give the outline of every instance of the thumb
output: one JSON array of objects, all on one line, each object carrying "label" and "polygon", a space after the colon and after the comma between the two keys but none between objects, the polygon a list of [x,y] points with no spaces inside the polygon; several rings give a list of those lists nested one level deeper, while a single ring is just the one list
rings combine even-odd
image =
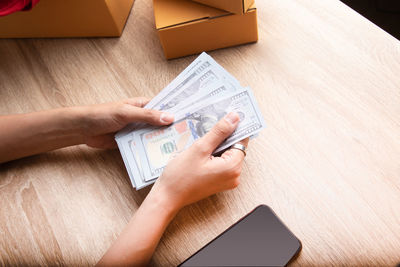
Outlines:
[{"label": "thumb", "polygon": [[240,119],[238,114],[235,112],[230,112],[223,118],[205,135],[199,140],[202,146],[206,149],[207,153],[211,153],[227,138],[232,134],[237,127]]},{"label": "thumb", "polygon": [[173,122],[175,117],[171,114],[166,112],[161,112],[161,111],[143,108],[136,107],[134,106],[129,106],[129,107],[126,111],[125,118],[126,116],[127,123],[134,122],[142,122],[147,123],[153,125],[167,125]]}]

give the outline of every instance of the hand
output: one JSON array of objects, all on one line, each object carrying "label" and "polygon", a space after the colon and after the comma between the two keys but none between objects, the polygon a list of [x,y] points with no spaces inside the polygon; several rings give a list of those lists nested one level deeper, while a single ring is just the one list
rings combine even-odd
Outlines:
[{"label": "hand", "polygon": [[24,114],[5,115],[0,117],[0,129],[6,129],[0,132],[0,163],[61,148],[84,143],[92,147],[103,148],[112,148],[116,146],[114,139],[115,132],[123,128],[128,124],[134,122],[143,122],[155,125],[166,125],[172,123],[174,119],[172,115],[158,111],[141,108],[149,101],[145,98],[135,98],[117,102],[89,106],[71,107],[48,110]]},{"label": "hand", "polygon": [[[228,149],[219,157],[212,156],[213,151],[228,137],[233,133],[239,122],[239,117],[237,113],[231,112],[218,122],[211,131],[194,143],[191,147],[180,154],[169,162],[161,176],[154,185],[150,194],[160,196],[168,207],[177,210],[187,205],[198,201],[209,196],[222,191],[235,188],[239,185],[239,177],[241,173],[244,154],[242,151],[235,149]],[[240,143],[247,147],[248,142],[248,138],[240,142]]]},{"label": "hand", "polygon": [[[186,150],[170,161],[162,174],[127,226],[116,241],[99,262],[98,265],[122,265],[147,266],[150,259],[161,237],[167,226],[181,208],[218,192],[237,187],[244,157],[244,153],[236,149],[230,149],[226,151],[219,157],[213,157],[212,153],[236,128],[239,122],[239,117],[237,113],[229,113],[213,127],[213,129]],[[247,146],[248,138],[239,143]]]},{"label": "hand", "polygon": [[117,102],[108,103],[82,107],[79,107],[84,114],[83,125],[83,129],[84,142],[89,146],[97,148],[113,148],[117,146],[114,137],[115,133],[123,128],[128,124],[134,122],[142,122],[154,125],[167,125],[173,122],[174,118],[171,114],[155,110],[147,109],[142,108],[149,102],[149,99],[141,97],[137,97]]}]

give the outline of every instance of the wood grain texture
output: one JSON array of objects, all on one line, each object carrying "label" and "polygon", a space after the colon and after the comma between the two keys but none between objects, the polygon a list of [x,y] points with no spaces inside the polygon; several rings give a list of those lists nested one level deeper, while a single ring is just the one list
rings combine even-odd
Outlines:
[{"label": "wood grain texture", "polygon": [[[184,209],[168,228],[152,260],[154,266],[166,266],[178,264],[256,206],[263,203],[269,205],[302,241],[304,249],[293,265],[395,265],[400,259],[400,42],[337,0],[258,0],[259,43],[220,50],[209,53],[245,85],[253,88],[268,126],[250,145],[240,186],[235,190],[216,195]],[[93,265],[112,243],[148,193],[148,188],[138,191],[131,188],[127,174],[118,151],[103,151],[77,146],[0,165],[0,264]],[[0,40],[0,114],[19,113],[66,106],[106,102],[134,96],[154,96],[187,66],[196,56],[169,61],[165,60],[155,31],[151,0],[136,0],[122,38]]]}]

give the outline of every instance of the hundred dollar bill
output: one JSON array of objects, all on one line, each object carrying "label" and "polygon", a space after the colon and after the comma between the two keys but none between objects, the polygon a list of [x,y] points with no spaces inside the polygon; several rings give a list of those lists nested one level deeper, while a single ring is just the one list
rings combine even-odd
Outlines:
[{"label": "hundred dollar bill", "polygon": [[[171,107],[175,107],[189,96],[193,96],[194,93],[200,94],[202,93],[201,89],[206,87],[207,84],[213,81],[218,80],[227,83],[227,86],[231,86],[232,88],[236,88],[240,87],[240,83],[211,57],[206,53],[204,52],[193,62],[166,87],[147,104],[144,108],[160,110],[164,110],[165,111]],[[132,124],[117,133],[114,137],[119,138],[128,134],[137,127],[137,124]]]},{"label": "hundred dollar bill", "polygon": [[196,76],[190,81],[181,86],[172,92],[161,101],[157,101],[156,104],[149,103],[150,108],[167,112],[182,110],[182,106],[187,104],[187,100],[199,99],[205,95],[209,94],[216,83],[222,83],[231,91],[235,91],[241,88],[240,83],[236,79],[232,78],[230,74],[209,57],[205,63],[210,63],[209,67],[205,68],[199,68]]},{"label": "hundred dollar bill", "polygon": [[[185,105],[185,101],[186,101],[190,98],[198,98],[204,94],[208,93],[208,89],[215,83],[221,80],[221,75],[214,69],[209,69],[201,74],[201,75],[185,88],[176,94],[169,100],[160,106],[160,110],[169,112],[173,109],[175,110],[180,107],[180,104]],[[235,88],[234,86],[231,87]]]},{"label": "hundred dollar bill", "polygon": [[132,139],[131,135],[127,135],[120,138],[121,139],[115,139],[119,142],[125,142],[123,146],[119,145],[119,148],[132,185],[134,187],[138,190],[144,187],[149,185],[155,181],[145,181],[143,177],[141,162],[137,159],[139,159],[138,151],[135,143]]},{"label": "hundred dollar bill", "polygon": [[[161,104],[169,98],[175,93],[179,91],[180,88],[191,81],[200,71],[211,67],[210,58],[206,53],[203,53],[183,71],[165,88],[150,102],[144,107],[147,108],[156,109],[154,105]],[[143,179],[137,174],[140,173],[140,167],[134,164],[137,161],[132,151],[133,142],[130,133],[136,128],[144,126],[133,122],[132,123],[116,134],[115,138],[132,184],[135,187],[145,186]]]},{"label": "hundred dollar bill", "polygon": [[[183,81],[171,89],[170,85],[145,106],[148,108],[166,111],[174,107],[178,107],[182,103],[190,97],[195,97],[203,95],[207,93],[205,90],[214,82],[219,81],[225,83],[225,85],[233,89],[240,88],[240,83],[230,74],[211,57],[204,52],[197,58],[201,60],[199,64],[192,68],[189,76]],[[161,97],[159,96],[163,93],[165,94]]]},{"label": "hundred dollar bill", "polygon": [[212,100],[214,101],[219,98],[229,95],[237,91],[239,91],[243,89],[244,88],[229,86],[221,82],[216,82],[212,84],[205,90],[200,94],[189,97],[185,102],[180,105],[176,107],[171,109],[169,112],[176,114],[185,110],[189,109],[191,107],[202,104],[203,102]]},{"label": "hundred dollar bill", "polygon": [[[182,109],[182,105],[187,106],[187,103],[198,102],[197,99],[202,98],[204,101],[204,96],[213,93],[207,89],[214,83],[219,82],[224,82],[226,87],[231,91],[239,90],[240,86],[239,82],[208,55],[203,53],[192,63],[175,79],[144,107],[147,108],[168,111],[175,109],[171,113]],[[133,145],[131,131],[144,126],[139,124],[132,124],[115,135],[116,140],[133,186],[139,187],[148,185],[140,175],[142,170],[134,163],[139,161],[135,157],[135,153],[131,153]]]},{"label": "hundred dollar bill", "polygon": [[217,153],[232,145],[237,142],[258,132],[265,127],[265,122],[249,87],[243,90],[209,103],[192,107],[178,115],[174,123],[168,127],[152,128],[142,129],[134,132],[134,138],[143,169],[144,180],[149,181],[159,177],[169,160],[192,145],[194,141],[206,134],[218,121],[228,113],[235,110],[240,116],[240,122],[236,130],[213,153]]},{"label": "hundred dollar bill", "polygon": [[[121,153],[123,157],[127,158],[123,159],[127,168],[129,176],[133,185],[134,183],[137,190],[147,185],[143,178],[143,173],[141,163],[139,159],[138,149],[136,148],[136,144],[131,134],[130,136],[126,136],[126,142],[129,144],[124,146],[123,145]],[[194,96],[190,97],[185,103],[175,107],[184,110],[209,100],[212,99],[217,99],[232,93],[240,89],[228,86],[221,82],[213,82],[210,87],[204,90],[205,94],[201,96]],[[169,112],[175,113],[178,111],[173,109]],[[118,141],[120,142],[124,138],[120,138]],[[128,155],[127,157],[124,155]],[[135,177],[136,179],[132,178]]]},{"label": "hundred dollar bill", "polygon": [[[139,159],[138,149],[136,148],[136,144],[133,140],[132,134],[126,137],[126,141],[128,144],[128,146],[123,146],[121,153],[124,152],[123,156],[128,155],[125,159],[123,159],[127,168],[129,176],[131,179],[132,184],[134,184],[137,189],[139,189],[149,184],[144,181],[142,168],[141,163]],[[207,94],[200,97],[190,97],[188,101],[181,105],[177,106],[178,108],[182,105],[182,110],[186,109],[195,105],[211,99],[216,99],[225,95],[232,93],[239,89],[227,86],[221,82],[216,82],[218,83],[213,84],[214,86],[209,88],[215,88],[205,90]],[[175,110],[171,110],[170,112],[175,113]],[[119,139],[120,141],[124,139]],[[135,177],[136,179],[132,178]]]},{"label": "hundred dollar bill", "polygon": [[[166,101],[169,97],[175,93],[183,86],[190,81],[203,69],[212,65],[209,61],[209,56],[205,53],[203,53],[198,57],[169,84],[158,94],[145,106],[145,108],[154,109],[154,107]],[[130,133],[135,127],[135,124],[130,124],[115,135],[116,138],[119,138]]]}]

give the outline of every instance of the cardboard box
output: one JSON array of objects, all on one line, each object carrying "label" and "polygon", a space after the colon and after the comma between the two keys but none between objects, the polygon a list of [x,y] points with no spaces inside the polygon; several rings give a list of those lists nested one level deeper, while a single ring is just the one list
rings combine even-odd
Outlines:
[{"label": "cardboard box", "polygon": [[21,12],[17,12],[8,16],[0,17],[0,38],[20,38],[43,37],[84,37],[107,36],[121,36],[124,26],[133,4],[134,0],[41,0],[31,11]]},{"label": "cardboard box", "polygon": [[237,14],[242,14],[246,12],[253,5],[255,1],[253,0],[193,0],[193,1],[207,5],[213,7],[221,9]]},{"label": "cardboard box", "polygon": [[245,13],[241,15],[231,13],[223,10],[210,7],[190,1],[178,0],[154,0],[154,12],[157,30],[164,52],[166,58],[170,59],[226,47],[258,41],[256,8],[253,6]]}]

